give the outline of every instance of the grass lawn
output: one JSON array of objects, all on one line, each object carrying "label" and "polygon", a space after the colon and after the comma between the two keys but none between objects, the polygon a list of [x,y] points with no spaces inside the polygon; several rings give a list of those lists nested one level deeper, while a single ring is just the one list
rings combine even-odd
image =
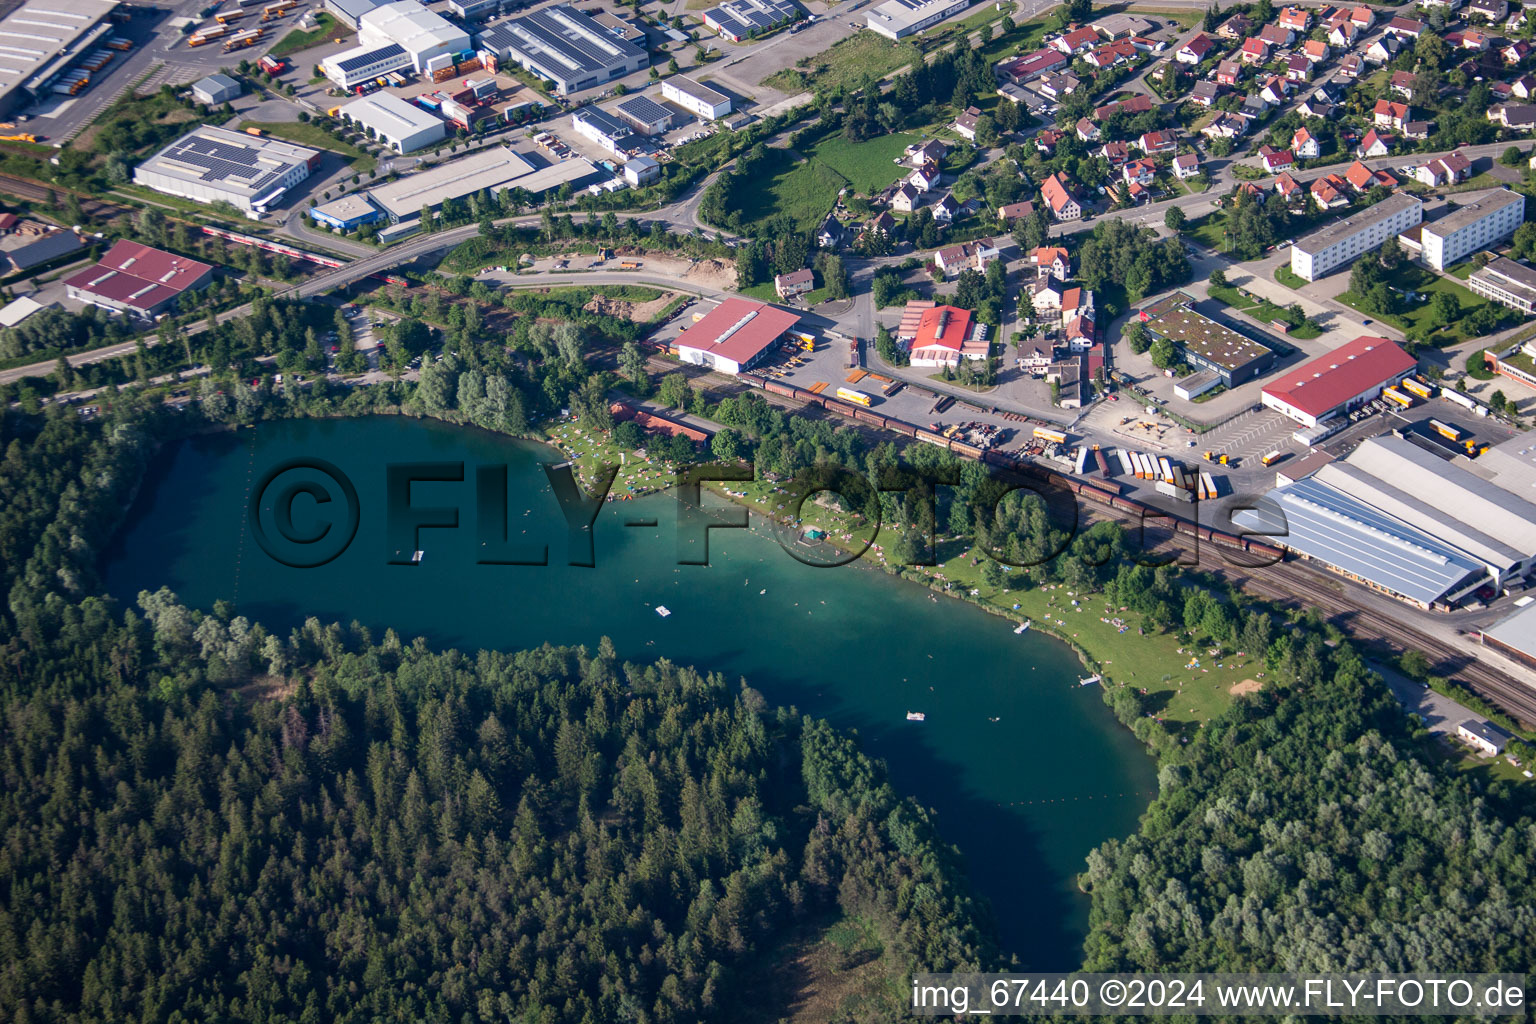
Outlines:
[{"label": "grass lawn", "polygon": [[[1273,321],[1284,321],[1286,311],[1268,300],[1246,297],[1235,288],[1228,286],[1208,285],[1208,295],[1235,310],[1268,324]],[[1301,340],[1308,340],[1320,336],[1322,330],[1309,320],[1287,332],[1287,336]]]},{"label": "grass lawn", "polygon": [[1441,329],[1430,331],[1434,322],[1430,310],[1431,300],[1412,303],[1402,312],[1395,314],[1375,314],[1364,309],[1359,296],[1347,290],[1337,297],[1339,301],[1370,316],[1374,316],[1407,332],[1416,328],[1431,344],[1443,345],[1467,339],[1470,335],[1462,325],[1465,316],[1473,310],[1486,304],[1484,300],[1451,278],[1441,276],[1414,265],[1406,263],[1387,279],[1394,288],[1414,291],[1431,296],[1442,291],[1453,295],[1461,306],[1462,318]]},{"label": "grass lawn", "polygon": [[1185,224],[1184,233],[1188,235],[1207,248],[1222,251],[1225,247],[1225,228],[1226,212],[1219,210],[1189,221]]},{"label": "grass lawn", "polygon": [[903,66],[915,64],[922,59],[922,52],[908,40],[893,42],[873,32],[859,32],[842,40],[812,58],[807,68],[785,68],[763,79],[762,84],[793,94],[807,89],[831,90],[838,86],[854,87],[866,74],[878,80]]},{"label": "grass lawn", "polygon": [[1129,8],[1129,13],[1140,15],[1153,15],[1161,19],[1174,21],[1183,28],[1188,29],[1203,21],[1203,12],[1191,9],[1169,9],[1152,6],[1143,6],[1132,3]]},{"label": "grass lawn", "polygon": [[296,30],[289,33],[276,43],[269,52],[271,56],[279,57],[307,49],[325,42],[330,39],[341,38],[352,35],[354,31],[341,24],[329,13],[320,12],[316,14],[317,27],[311,31]]},{"label": "grass lawn", "polygon": [[844,177],[819,160],[800,160],[786,150],[769,148],[763,169],[766,187],[756,187],[744,195],[738,195],[744,222],[761,222],[780,213],[786,213],[794,220],[797,231],[815,230],[834,204],[837,194],[848,182]]},{"label": "grass lawn", "polygon": [[1274,276],[1278,282],[1292,289],[1299,289],[1305,286],[1307,282],[1291,271],[1289,267],[1282,264],[1275,269]]},{"label": "grass lawn", "polygon": [[364,172],[372,170],[378,164],[375,158],[357,147],[339,140],[316,124],[301,122],[260,122],[242,121],[238,127],[242,130],[253,127],[261,130],[267,134],[303,145],[335,152],[349,159],[355,171]]},{"label": "grass lawn", "polygon": [[900,156],[905,148],[920,141],[920,136],[910,133],[896,133],[850,144],[837,135],[831,135],[819,142],[809,154],[845,178],[857,192],[868,194],[879,192],[896,180],[905,170],[893,162]]}]

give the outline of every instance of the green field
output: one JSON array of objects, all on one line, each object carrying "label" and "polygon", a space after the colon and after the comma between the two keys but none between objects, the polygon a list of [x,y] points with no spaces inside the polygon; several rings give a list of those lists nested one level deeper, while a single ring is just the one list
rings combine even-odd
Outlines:
[{"label": "green field", "polygon": [[858,143],[848,143],[836,134],[822,140],[811,150],[811,155],[846,179],[857,192],[871,194],[882,190],[900,177],[904,170],[894,162],[908,146],[921,141],[920,136],[910,133],[894,133]]},{"label": "green field", "polygon": [[239,124],[239,129],[256,128],[267,134],[306,146],[328,150],[339,154],[350,160],[355,171],[364,172],[372,170],[376,165],[375,158],[353,145],[341,141],[319,126],[311,123],[297,122],[258,122],[244,121]]},{"label": "green field", "polygon": [[786,68],[765,78],[761,83],[792,94],[809,89],[830,90],[837,86],[853,87],[867,75],[879,79],[902,67],[921,61],[921,51],[909,41],[893,42],[867,30],[848,37],[812,58],[808,68]]},{"label": "green field", "polygon": [[[1207,289],[1210,297],[1235,310],[1267,324],[1276,320],[1283,320],[1285,310],[1266,299],[1245,296],[1235,288],[1211,285]],[[1299,340],[1309,340],[1320,336],[1323,330],[1309,320],[1290,330],[1286,336]]]},{"label": "green field", "polygon": [[269,52],[271,56],[280,57],[307,49],[335,38],[343,38],[353,34],[352,30],[342,25],[329,13],[320,12],[316,15],[317,27],[309,31],[296,30],[288,34],[276,43]]},{"label": "green field", "polygon": [[[1449,277],[1444,277],[1410,264],[1404,264],[1388,280],[1394,288],[1416,291],[1431,297],[1422,302],[1412,303],[1404,312],[1393,314],[1375,314],[1363,308],[1359,297],[1347,290],[1337,296],[1338,301],[1406,332],[1417,329],[1432,344],[1440,346],[1465,340],[1471,336],[1463,324],[1466,314],[1488,302]],[[1429,333],[1429,325],[1432,321],[1430,307],[1433,294],[1444,292],[1454,295],[1461,307],[1462,318],[1441,329]]]},{"label": "green field", "polygon": [[743,222],[761,222],[780,213],[787,213],[793,220],[798,231],[814,231],[832,207],[840,190],[847,184],[847,180],[819,160],[802,160],[784,149],[770,149],[761,169],[761,179],[767,182],[766,186],[738,190],[737,198],[740,203]]},{"label": "green field", "polygon": [[1277,281],[1288,288],[1297,289],[1303,288],[1307,282],[1294,273],[1288,266],[1282,264],[1275,269],[1274,276]]}]

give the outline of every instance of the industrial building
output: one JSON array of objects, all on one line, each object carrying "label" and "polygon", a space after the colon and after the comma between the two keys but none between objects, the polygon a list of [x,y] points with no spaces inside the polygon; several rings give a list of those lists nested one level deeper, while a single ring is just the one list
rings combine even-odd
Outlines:
[{"label": "industrial building", "polygon": [[970,6],[971,0],[887,0],[866,14],[867,27],[878,34],[897,40],[921,31],[958,13]]},{"label": "industrial building", "polygon": [[1481,630],[1481,640],[1483,644],[1531,668],[1536,670],[1536,602],[1531,602],[1486,629]]},{"label": "industrial building", "polygon": [[740,42],[768,32],[801,16],[802,10],[788,0],[726,0],[721,5],[706,10],[701,17],[705,26],[734,42]]},{"label": "industrial building", "polygon": [[642,48],[610,31],[569,5],[561,3],[491,27],[477,35],[477,46],[493,53],[499,60],[516,63],[531,73],[554,83],[555,92],[562,96],[600,86],[646,68],[649,59]]},{"label": "industrial building", "polygon": [[1482,268],[1473,272],[1466,280],[1472,292],[1492,301],[1529,315],[1536,312],[1536,269],[1503,257],[1494,257]]},{"label": "industrial building", "polygon": [[581,158],[567,159],[539,167],[527,156],[504,146],[492,146],[370,189],[369,196],[388,216],[392,223],[416,219],[423,207],[438,209],[445,200],[461,198],[485,190],[497,193],[510,188],[521,188],[534,196],[568,183],[578,185],[597,174],[596,166]]},{"label": "industrial building", "polygon": [[729,115],[733,109],[730,97],[682,75],[675,75],[661,82],[662,98],[705,120],[713,120]]},{"label": "industrial building", "polygon": [[983,360],[988,356],[989,347],[987,326],[975,320],[971,311],[948,305],[941,305],[926,309],[919,314],[914,336],[910,342],[910,364],[914,367],[957,367],[961,360]]},{"label": "industrial building", "polygon": [[638,187],[658,180],[661,176],[661,165],[656,161],[646,156],[636,156],[625,162],[623,169],[624,180],[632,186]]},{"label": "industrial building", "polygon": [[1140,320],[1151,335],[1171,342],[1184,362],[1192,367],[1216,374],[1227,388],[1236,387],[1265,373],[1273,363],[1275,355],[1273,350],[1253,339],[1193,311],[1194,298],[1186,293],[1177,292],[1142,311]]},{"label": "industrial building", "polygon": [[682,361],[708,367],[726,373],[735,374],[751,368],[763,359],[789,330],[799,323],[800,315],[769,304],[732,296],[685,330],[676,341],[677,352]]},{"label": "industrial building", "polygon": [[1524,220],[1525,197],[1508,189],[1500,188],[1471,195],[1470,200],[1436,221],[1424,223],[1420,231],[1421,261],[1440,272],[1473,254],[1512,234]]},{"label": "industrial building", "polygon": [[1298,367],[1284,371],[1261,390],[1261,405],[1279,411],[1309,428],[1378,398],[1384,388],[1397,383],[1416,370],[1418,362],[1399,346],[1385,338],[1363,336]]},{"label": "industrial building", "polygon": [[441,16],[428,10],[417,0],[396,0],[363,13],[358,20],[359,45],[377,47],[393,44],[400,46],[407,53],[410,68],[418,72],[433,70],[452,64],[456,55],[469,50],[471,41],[468,33]]},{"label": "industrial building", "polygon": [[441,140],[447,133],[445,121],[418,106],[388,92],[378,92],[358,99],[342,107],[340,117],[365,129],[399,153],[409,153]]},{"label": "industrial building", "polygon": [[393,42],[380,45],[373,44],[357,46],[333,55],[323,60],[319,65],[322,74],[339,87],[349,92],[364,83],[390,73],[406,70],[411,66],[410,56],[404,48]]},{"label": "industrial building", "polygon": [[522,0],[449,0],[447,7],[453,15],[463,21],[481,20],[510,11],[522,5]]},{"label": "industrial building", "polygon": [[354,193],[312,208],[308,213],[318,223],[344,232],[353,230],[364,225],[388,219],[386,214],[373,204],[365,194]]},{"label": "industrial building", "polygon": [[240,82],[229,76],[221,73],[214,73],[192,84],[191,91],[195,100],[209,106],[216,106],[233,100],[243,94],[244,89]]},{"label": "industrial building", "polygon": [[1364,252],[1371,251],[1422,221],[1422,203],[1407,193],[1398,192],[1362,211],[1342,220],[1325,225],[1292,245],[1290,266],[1293,273],[1307,281],[1314,281],[1351,262]]},{"label": "industrial building", "polygon": [[614,111],[636,131],[648,136],[663,134],[672,127],[672,113],[663,106],[644,96],[632,96],[624,99],[615,106]]},{"label": "industrial building", "polygon": [[79,272],[65,280],[66,294],[71,298],[121,312],[128,312],[149,319],[172,308],[183,293],[210,284],[214,269],[208,264],[126,240],[118,240],[95,266]]},{"label": "industrial building", "polygon": [[627,156],[625,143],[633,133],[627,125],[597,107],[587,107],[578,110],[572,114],[572,126],[578,134],[593,141],[610,153],[623,159]]},{"label": "industrial building", "polygon": [[1302,558],[1376,590],[1426,609],[1453,603],[1487,582],[1483,566],[1442,541],[1322,482],[1315,475],[1271,490],[1259,507],[1233,511],[1232,522],[1251,534],[1260,535]]},{"label": "industrial building", "polygon": [[1536,503],[1536,434],[1521,432],[1509,439],[1488,449],[1475,462],[1461,460],[1467,468],[1480,478],[1489,480],[1496,486]]},{"label": "industrial building", "polygon": [[256,219],[280,201],[291,187],[308,178],[320,161],[320,152],[270,137],[259,137],[206,124],[164,148],[134,169],[134,183],[159,191],[204,203],[227,202],[244,212],[249,219]]},{"label": "industrial building", "polygon": [[359,18],[380,5],[380,0],[325,0],[324,9],[345,26],[355,31],[359,26]]},{"label": "industrial building", "polygon": [[51,94],[52,85],[76,63],[87,56],[112,34],[113,26],[109,18],[118,0],[30,0],[0,20],[0,116],[8,117],[18,109]]},{"label": "industrial building", "polygon": [[1528,574],[1536,561],[1536,504],[1501,488],[1488,486],[1479,476],[1424,449],[1401,436],[1385,435],[1363,441],[1347,458],[1319,469],[1314,478],[1415,528],[1427,532],[1485,568],[1488,583],[1500,588]]}]

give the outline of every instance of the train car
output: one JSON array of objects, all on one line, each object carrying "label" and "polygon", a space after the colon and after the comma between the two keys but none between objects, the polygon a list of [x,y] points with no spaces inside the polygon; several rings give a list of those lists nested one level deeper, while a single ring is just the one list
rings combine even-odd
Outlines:
[{"label": "train car", "polygon": [[950,446],[951,450],[959,454],[975,459],[980,460],[983,454],[982,449],[974,445],[961,441],[951,441]]},{"label": "train car", "polygon": [[774,380],[770,380],[765,383],[764,387],[768,392],[787,397],[793,397],[795,392],[794,388]]},{"label": "train car", "polygon": [[1464,433],[1461,429],[1445,423],[1437,419],[1430,419],[1429,426],[1442,436],[1452,441],[1459,441]]},{"label": "train car", "polygon": [[883,428],[886,424],[885,417],[861,408],[854,411],[854,418],[859,421],[881,427]]},{"label": "train car", "polygon": [[888,418],[886,422],[886,428],[898,432],[908,437],[915,437],[917,426],[892,418]]},{"label": "train car", "polygon": [[1015,462],[1008,455],[1000,451],[994,450],[990,450],[983,454],[982,461],[994,465],[1007,468],[1011,468]]},{"label": "train car", "polygon": [[916,428],[914,436],[918,439],[923,440],[943,448],[948,448],[950,445],[950,441],[942,435],[926,429],[920,428]]},{"label": "train car", "polygon": [[1084,486],[1080,492],[1081,496],[1094,502],[1108,506],[1112,505],[1115,495],[1091,486]]},{"label": "train car", "polygon": [[823,406],[829,411],[837,414],[849,419],[854,419],[856,411],[855,407],[844,402],[831,399],[826,399]]}]

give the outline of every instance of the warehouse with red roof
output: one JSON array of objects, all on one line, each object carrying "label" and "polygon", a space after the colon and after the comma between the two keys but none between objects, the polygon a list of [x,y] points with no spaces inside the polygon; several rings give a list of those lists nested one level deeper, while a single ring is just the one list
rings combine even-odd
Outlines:
[{"label": "warehouse with red roof", "polygon": [[1385,338],[1365,336],[1356,339],[1327,354],[1295,368],[1284,371],[1262,390],[1261,405],[1277,410],[1309,427],[1378,398],[1384,388],[1399,382],[1416,370],[1417,361],[1398,345]]},{"label": "warehouse with red roof", "polygon": [[732,374],[749,369],[764,359],[786,332],[799,323],[800,315],[763,302],[734,297],[727,299],[684,331],[676,342],[678,357],[684,361]]},{"label": "warehouse with red roof", "polygon": [[910,365],[917,367],[957,367],[961,359],[984,360],[989,352],[988,331],[986,326],[975,320],[971,311],[950,305],[938,305],[921,311],[910,347]]},{"label": "warehouse with red roof", "polygon": [[71,298],[114,310],[152,318],[171,308],[184,292],[207,285],[212,279],[213,269],[210,265],[176,254],[156,249],[125,239],[115,243],[96,265],[73,275],[66,280],[66,294]]}]

